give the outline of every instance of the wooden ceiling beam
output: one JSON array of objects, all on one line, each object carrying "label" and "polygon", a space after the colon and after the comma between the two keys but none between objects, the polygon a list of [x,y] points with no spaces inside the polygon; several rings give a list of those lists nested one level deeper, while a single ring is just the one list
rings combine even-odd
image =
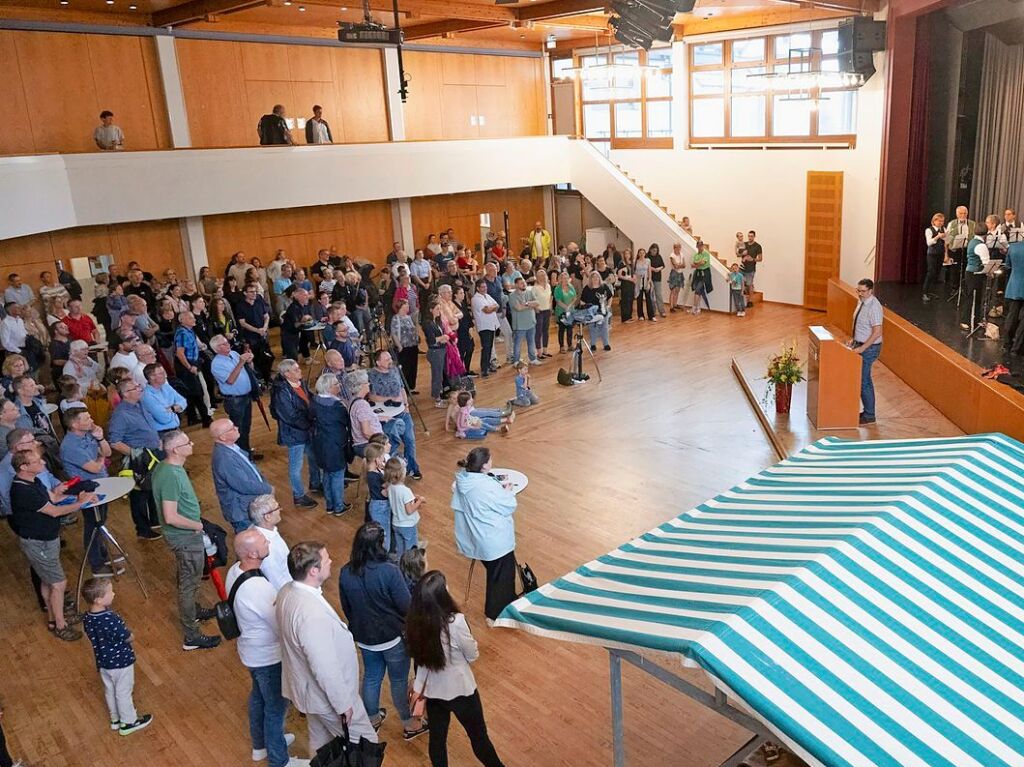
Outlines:
[{"label": "wooden ceiling beam", "polygon": [[206,20],[210,17],[235,12],[265,5],[265,0],[192,0],[181,5],[176,6],[152,13],[153,25],[161,27],[176,26],[191,22]]},{"label": "wooden ceiling beam", "polygon": [[828,10],[843,11],[855,14],[865,14],[874,13],[879,10],[879,0],[814,0],[810,2],[806,0],[774,0],[778,2],[805,8]]},{"label": "wooden ceiling beam", "polygon": [[[448,20],[455,20],[459,19],[508,23],[516,18],[514,11],[506,7],[470,3],[452,2],[448,0],[399,0],[399,12],[415,14],[422,17],[435,17]],[[392,0],[370,0],[369,5],[371,10],[389,12],[393,10]],[[338,8],[341,0],[301,0],[305,6],[325,6]],[[361,3],[357,0],[352,0],[351,8],[361,8]]]},{"label": "wooden ceiling beam", "polygon": [[566,29],[597,30],[606,30],[608,27],[609,16],[593,14],[569,17],[557,18],[544,20],[537,22],[537,26]]},{"label": "wooden ceiling beam", "polygon": [[551,0],[553,1],[517,9],[516,14],[519,21],[536,21],[603,12],[610,8],[610,1],[600,0]]},{"label": "wooden ceiling beam", "polygon": [[424,23],[403,28],[405,41],[410,41],[434,37],[441,37],[450,35],[457,32],[465,32],[500,27],[508,27],[508,23],[478,20],[458,19],[448,19],[441,21]]}]

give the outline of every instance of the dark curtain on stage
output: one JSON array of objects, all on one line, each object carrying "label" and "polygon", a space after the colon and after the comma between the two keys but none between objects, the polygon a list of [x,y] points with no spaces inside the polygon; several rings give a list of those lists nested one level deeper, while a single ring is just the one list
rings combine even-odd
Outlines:
[{"label": "dark curtain on stage", "polygon": [[[907,161],[907,180],[903,226],[901,234],[901,262],[900,277],[902,282],[916,283],[923,277],[924,265],[924,242],[922,233],[927,223],[924,208],[927,192],[928,165],[927,160],[927,150],[929,139],[929,121],[928,116],[930,59],[931,45],[917,44],[914,51],[913,72],[913,87],[906,97],[911,99],[909,142]],[[919,17],[917,21],[917,40],[927,40],[929,30],[926,17]]]}]

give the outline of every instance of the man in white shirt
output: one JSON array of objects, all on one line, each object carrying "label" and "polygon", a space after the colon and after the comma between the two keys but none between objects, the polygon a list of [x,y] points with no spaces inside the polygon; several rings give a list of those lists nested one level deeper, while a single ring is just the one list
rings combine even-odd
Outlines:
[{"label": "man in white shirt", "polygon": [[6,353],[22,353],[25,347],[27,336],[27,331],[21,315],[23,309],[21,305],[13,302],[7,302],[4,307],[6,315],[0,324],[0,345]]},{"label": "man in white shirt", "polygon": [[122,129],[113,123],[114,114],[108,110],[104,110],[100,115],[101,124],[94,130],[93,138],[98,148],[105,151],[114,151],[124,149],[124,135]]},{"label": "man in white shirt", "polygon": [[116,338],[117,346],[117,351],[110,359],[109,368],[123,367],[127,369],[135,381],[141,385],[145,385],[146,381],[143,372],[143,365],[137,356],[135,350],[138,344],[138,337],[133,333],[118,334]]},{"label": "man in white shirt", "polygon": [[249,516],[254,530],[259,531],[269,544],[269,555],[264,559],[260,569],[277,592],[291,580],[287,562],[289,548],[278,530],[278,526],[281,520],[281,505],[273,494],[265,494],[253,499],[249,506]]},{"label": "man in white shirt", "polygon": [[499,327],[499,316],[500,306],[488,292],[487,283],[484,279],[478,279],[475,284],[475,290],[471,303],[474,320],[481,341],[480,364],[481,377],[487,378],[490,374],[492,353],[495,334]]},{"label": "man in white shirt", "polygon": [[31,287],[23,282],[19,274],[15,273],[11,273],[8,278],[9,286],[5,289],[4,296],[5,302],[13,302],[23,306],[31,304],[35,299],[35,294]]},{"label": "man in white shirt", "polygon": [[312,107],[313,117],[306,122],[305,129],[306,140],[307,144],[329,144],[333,143],[333,138],[331,133],[329,124],[322,117],[322,108],[319,104]]},{"label": "man in white shirt", "polygon": [[310,750],[315,751],[342,733],[342,716],[347,721],[350,741],[358,743],[362,737],[373,743],[378,743],[377,734],[370,722],[359,693],[359,668],[354,641],[346,625],[322,595],[322,584],[331,577],[331,560],[324,544],[317,542],[302,542],[293,547],[288,558],[289,570],[293,580],[277,593],[276,612],[282,656],[282,693],[307,718]]},{"label": "man in white shirt", "polygon": [[270,553],[270,544],[254,528],[237,534],[234,540],[234,549],[238,560],[228,572],[225,584],[240,633],[237,640],[237,649],[241,662],[250,671],[252,690],[248,700],[248,707],[253,762],[268,759],[269,767],[296,767],[310,764],[307,760],[289,759],[288,746],[295,738],[283,730],[288,705],[281,692],[281,650],[274,604],[278,592],[261,570]]}]

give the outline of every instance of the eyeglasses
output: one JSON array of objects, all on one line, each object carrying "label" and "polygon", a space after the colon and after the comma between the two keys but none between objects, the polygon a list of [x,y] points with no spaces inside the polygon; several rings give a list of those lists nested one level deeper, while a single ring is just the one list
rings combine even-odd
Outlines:
[{"label": "eyeglasses", "polygon": [[282,511],[282,507],[278,505],[278,506],[275,507],[265,512],[263,516],[266,517],[276,512]]},{"label": "eyeglasses", "polygon": [[193,446],[194,443],[190,440],[188,441],[172,447],[169,447],[168,450],[174,450],[190,446]]}]

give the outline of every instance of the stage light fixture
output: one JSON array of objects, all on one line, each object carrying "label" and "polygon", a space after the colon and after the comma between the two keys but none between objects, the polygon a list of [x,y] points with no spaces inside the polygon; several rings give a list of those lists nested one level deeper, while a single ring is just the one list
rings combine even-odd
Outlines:
[{"label": "stage light fixture", "polygon": [[546,47],[549,49],[554,49],[557,45],[557,40],[554,34],[549,34],[546,39]]}]

